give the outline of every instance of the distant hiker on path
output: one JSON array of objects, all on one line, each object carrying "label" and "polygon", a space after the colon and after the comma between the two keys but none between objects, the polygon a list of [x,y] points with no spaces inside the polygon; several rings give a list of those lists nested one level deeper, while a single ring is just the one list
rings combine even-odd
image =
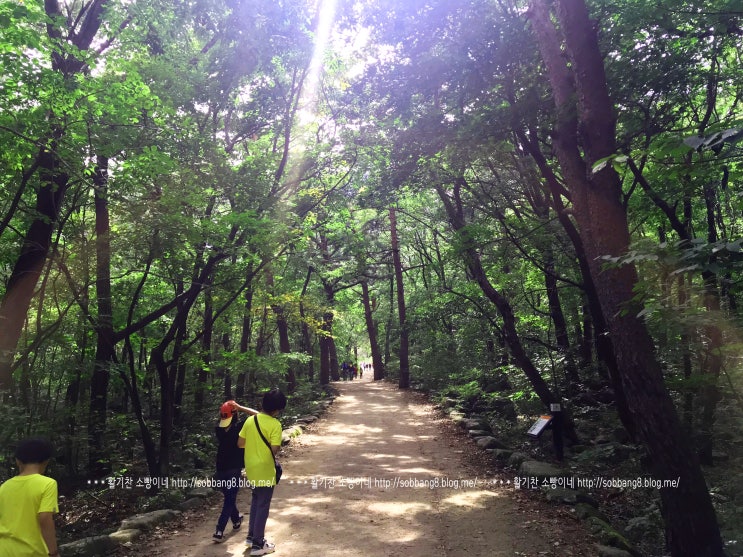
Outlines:
[{"label": "distant hiker on path", "polygon": [[281,448],[282,434],[282,426],[277,417],[286,406],[286,396],[277,388],[266,393],[263,398],[261,412],[246,421],[239,433],[238,446],[245,449],[244,454],[245,471],[252,488],[252,494],[247,543],[250,547],[250,556],[257,556],[273,553],[276,546],[265,539],[265,528],[269,513],[274,487],[277,482],[275,456]]},{"label": "distant hiker on path", "polygon": [[16,464],[19,470],[19,474],[0,485],[0,554],[4,557],[59,557],[53,514],[59,512],[57,482],[53,479],[43,475],[54,451],[50,442],[44,439],[27,439],[20,443],[15,452]]},{"label": "distant hiker on path", "polygon": [[215,432],[218,443],[216,462],[216,477],[224,497],[223,507],[217,523],[215,532],[212,537],[215,542],[220,543],[224,540],[224,531],[230,519],[233,525],[233,530],[237,530],[241,527],[243,515],[239,511],[236,504],[240,485],[241,473],[244,463],[244,450],[238,447],[238,434],[244,424],[244,420],[238,420],[238,410],[254,416],[258,411],[238,404],[233,399],[222,404],[220,411],[220,421],[215,428]]}]

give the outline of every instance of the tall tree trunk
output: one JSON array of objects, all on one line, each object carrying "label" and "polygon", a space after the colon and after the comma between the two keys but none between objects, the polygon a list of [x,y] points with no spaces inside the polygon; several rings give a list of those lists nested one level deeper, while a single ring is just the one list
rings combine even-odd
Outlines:
[{"label": "tall tree trunk", "polygon": [[[690,380],[693,372],[691,345],[691,327],[687,324],[682,324],[682,329],[680,335],[680,349],[682,354],[681,359],[682,369],[685,380]],[[684,395],[683,416],[683,421],[687,434],[691,436],[693,429],[693,420],[694,392],[688,387]],[[678,305],[681,309],[685,308],[689,298],[685,275],[681,274],[677,277],[678,297]]]},{"label": "tall tree trunk", "polygon": [[[277,326],[279,338],[279,348],[281,353],[288,354],[291,352],[288,324],[283,307],[274,304],[273,309],[277,322]],[[287,386],[288,393],[293,393],[296,389],[296,375],[292,364],[287,364],[285,375],[285,379]]]},{"label": "tall tree trunk", "polygon": [[[266,347],[269,336],[267,332],[268,324],[268,306],[264,304],[259,328],[255,345],[255,356],[262,356]],[[250,396],[255,395],[258,386],[257,381],[257,370],[255,365],[251,365],[248,370],[247,378],[248,392]]]},{"label": "tall tree trunk", "polygon": [[300,316],[302,319],[301,327],[302,341],[302,351],[309,356],[309,360],[306,365],[307,378],[310,383],[314,383],[315,371],[315,366],[314,349],[310,329],[305,316],[304,304],[300,301]]},{"label": "tall tree trunk", "polygon": [[[332,379],[336,381],[340,380],[340,369],[335,340],[331,334],[328,338],[329,360],[330,371]],[[332,334],[332,319],[330,325],[330,331]]]},{"label": "tall tree trunk", "polygon": [[[222,364],[219,369],[217,376],[222,380],[224,397],[225,400],[235,399],[232,393],[232,379],[231,370],[224,364]],[[230,334],[227,332],[223,332],[221,338],[221,345],[223,353],[228,353],[231,351],[232,341]]]},{"label": "tall tree trunk", "polygon": [[395,207],[389,206],[389,212],[391,239],[391,244],[395,277],[396,287],[400,342],[399,351],[399,366],[400,371],[399,380],[399,388],[406,389],[410,387],[409,359],[409,350],[408,329],[406,317],[406,309],[404,293],[403,272],[400,254],[398,238]]},{"label": "tall tree trunk", "polygon": [[131,339],[128,336],[125,340],[125,351],[128,361],[129,376],[127,377],[123,371],[121,373],[122,379],[128,390],[132,401],[132,406],[140,431],[145,457],[148,467],[148,472],[152,477],[156,477],[158,473],[157,458],[157,449],[150,429],[145,418],[144,410],[139,393],[137,371],[137,362],[134,355],[134,351],[131,343]]},{"label": "tall tree trunk", "polygon": [[[578,370],[571,347],[567,324],[563,311],[559,293],[558,283],[553,246],[551,238],[540,246],[543,259],[543,270],[545,277],[545,289],[547,294],[550,317],[554,326],[557,347],[562,358],[559,364],[565,371],[568,398],[573,394],[575,388],[580,381]],[[527,183],[527,197],[536,215],[542,223],[548,224],[551,217],[550,213],[549,194],[541,185]]]},{"label": "tall tree trunk", "polygon": [[301,335],[302,343],[301,350],[309,356],[309,360],[307,366],[307,377],[311,384],[314,380],[314,364],[313,349],[309,327],[304,306],[304,299],[310,279],[313,271],[313,267],[309,265],[307,274],[300,297],[299,308],[301,323]]},{"label": "tall tree trunk", "polygon": [[[250,280],[245,292],[245,302],[243,308],[243,315],[240,339],[239,350],[240,354],[246,354],[248,351],[252,334],[252,311],[253,289],[253,281]],[[247,374],[245,370],[241,369],[238,374],[236,390],[235,395],[238,400],[242,400],[245,395],[245,391]],[[252,269],[251,272],[249,276],[252,276]]]},{"label": "tall tree trunk", "polygon": [[[284,307],[276,303],[272,303],[271,307],[275,317],[279,339],[279,351],[284,354],[289,354],[291,351],[288,322],[287,323]],[[292,364],[287,364],[285,375],[288,393],[293,393],[296,388],[296,376]],[[266,283],[270,293],[275,299],[274,284],[274,279],[270,264],[265,267]]]},{"label": "tall tree trunk", "polygon": [[[149,474],[154,477],[159,475],[157,447],[153,438],[145,416],[144,404],[140,395],[138,370],[145,370],[143,382],[150,416],[154,415],[152,400],[153,382],[151,373],[146,369],[147,353],[145,346],[145,339],[140,339],[136,355],[132,344],[131,335],[174,307],[179,307],[183,302],[181,295],[183,290],[182,282],[177,290],[177,294],[173,303],[166,304],[137,323],[133,323],[134,311],[150,271],[151,265],[155,257],[155,250],[151,248],[147,258],[144,272],[136,288],[129,307],[125,329],[115,334],[115,342],[123,340],[125,344],[124,349],[128,363],[129,372],[128,377],[120,368],[120,376],[127,389],[132,401],[132,405],[139,427]],[[157,244],[158,232],[153,235],[153,247]],[[176,398],[176,411],[179,407]]]},{"label": "tall tree trunk", "polygon": [[391,344],[392,340],[391,337],[394,320],[395,281],[393,272],[389,272],[390,280],[389,279],[388,300],[389,300],[388,304],[389,310],[385,330],[384,359],[384,365],[386,370],[391,360]]},{"label": "tall tree trunk", "polygon": [[[174,421],[178,426],[182,426],[184,422],[184,397],[185,391],[187,367],[183,361],[178,366],[175,386],[174,401]],[[181,329],[177,335],[174,342],[174,352],[180,353],[187,331]],[[179,296],[183,294],[185,287],[183,279],[178,278],[176,282],[175,289],[176,295]],[[176,311],[182,311],[180,302],[176,307]]]},{"label": "tall tree trunk", "polygon": [[545,255],[545,283],[550,312],[550,316],[555,328],[555,335],[557,346],[564,360],[564,364],[568,387],[568,395],[571,395],[580,382],[577,368],[571,347],[566,320],[562,309],[562,305],[560,299],[553,254],[551,248],[547,248]]},{"label": "tall tree trunk", "polygon": [[364,308],[365,319],[372,357],[372,363],[374,371],[374,380],[380,380],[384,378],[384,366],[377,338],[377,325],[373,318],[372,304],[369,293],[368,282],[365,278],[361,283],[362,289],[362,301]]},{"label": "tall tree trunk", "polygon": [[[334,282],[323,277],[321,280],[326,299],[326,309],[323,315],[323,323],[322,325],[323,337],[321,345],[321,365],[327,365],[327,372],[332,380],[338,381],[340,378],[340,373],[337,352],[337,348],[332,333],[336,288],[337,280]],[[329,252],[327,238],[324,233],[321,233],[319,241],[321,254],[324,262],[327,266],[331,264],[331,257]],[[321,370],[321,385],[322,383],[322,378],[326,372]]]},{"label": "tall tree trunk", "polygon": [[173,406],[175,385],[175,375],[172,371],[173,366],[166,362],[164,354],[167,343],[161,343],[153,349],[150,356],[152,362],[157,371],[160,384],[160,437],[157,466],[157,476],[168,476],[170,469],[170,445],[173,429]]},{"label": "tall tree trunk", "polygon": [[[705,330],[706,344],[706,356],[704,360],[703,371],[705,375],[705,382],[702,392],[702,403],[701,444],[699,452],[700,459],[702,464],[713,465],[713,436],[717,405],[720,399],[719,382],[723,360],[722,356],[723,340],[722,330],[715,324],[721,311],[720,293],[717,274],[706,270],[702,275],[704,282],[704,303],[706,311],[710,314]],[[711,183],[707,183],[704,188],[704,196],[706,209],[707,231],[707,242],[712,243],[718,242],[718,236],[716,222],[716,209],[718,203],[716,190]],[[713,255],[710,259],[710,264],[714,264],[717,256]]]},{"label": "tall tree trunk", "polygon": [[723,549],[715,514],[697,457],[684,434],[671,398],[664,384],[661,369],[655,357],[653,342],[642,319],[637,317],[639,310],[633,291],[638,279],[635,267],[627,264],[615,269],[602,269],[601,256],[623,256],[629,248],[629,228],[621,197],[621,181],[611,165],[592,173],[592,166],[599,160],[616,153],[614,113],[607,89],[602,57],[594,28],[583,0],[555,0],[556,14],[561,30],[555,29],[547,0],[531,0],[530,17],[552,89],[557,111],[557,128],[553,139],[555,151],[573,202],[573,214],[579,229],[612,339],[622,383],[629,407],[636,418],[637,431],[649,452],[654,475],[662,481],[675,481],[677,486],[660,489],[667,542],[673,556],[722,557]]},{"label": "tall tree trunk", "polygon": [[[173,420],[175,425],[180,427],[184,425],[186,416],[184,410],[184,398],[187,379],[188,365],[180,358],[174,367],[175,379],[175,384],[173,398]],[[183,348],[188,332],[188,328],[182,327],[177,333],[173,342],[173,354],[178,355],[182,354]]]},{"label": "tall tree trunk", "polygon": [[5,294],[0,305],[0,373],[0,391],[13,388],[12,366],[17,346],[34,292],[46,260],[51,244],[52,233],[60,213],[61,205],[69,183],[69,176],[61,170],[62,164],[55,153],[57,146],[55,142],[47,149],[43,149],[39,155],[39,164],[41,185],[38,189],[34,214],[37,215],[31,224],[22,243],[21,251],[16,261],[6,286]]},{"label": "tall tree trunk", "polygon": [[593,330],[592,321],[590,317],[590,311],[586,304],[583,304],[581,308],[582,310],[582,329],[580,337],[580,348],[581,358],[586,365],[590,365],[592,362],[592,349],[591,349],[593,334]]},{"label": "tall tree trunk", "polygon": [[[56,225],[70,180],[68,174],[60,170],[65,166],[56,153],[63,131],[55,129],[48,146],[41,149],[34,166],[38,165],[40,184],[37,192],[35,217],[23,239],[21,251],[13,267],[0,307],[0,391],[13,388],[12,373],[13,361],[30,303],[50,248],[52,232]],[[89,48],[101,25],[101,17],[109,0],[92,0],[75,19],[79,25],[78,32],[70,31],[65,38],[56,23],[66,19],[57,0],[45,0],[44,10],[51,21],[47,25],[47,33],[53,41],[68,41],[81,52]],[[63,49],[52,54],[52,69],[60,74],[71,89],[77,76],[86,66],[72,55],[62,53]]]},{"label": "tall tree trunk", "polygon": [[[340,380],[337,350],[332,334],[334,314],[333,309],[335,302],[335,290],[330,282],[323,280],[323,288],[325,293],[327,308],[323,315],[323,321],[322,325],[324,348],[324,355],[321,343],[321,359],[327,367],[327,373],[332,380],[336,381]],[[323,377],[325,372],[321,371],[321,377]]]},{"label": "tall tree trunk", "polygon": [[204,303],[202,323],[203,323],[203,332],[200,343],[201,354],[194,392],[194,401],[196,410],[200,411],[204,406],[208,379],[211,372],[213,334],[214,311],[213,302],[212,289],[214,278],[210,275],[204,285]]},{"label": "tall tree trunk", "polygon": [[323,313],[323,319],[321,327],[321,333],[319,341],[320,353],[320,385],[324,386],[330,383],[331,366],[330,363],[331,359],[330,336],[332,329],[332,322],[333,314],[329,310]]},{"label": "tall tree trunk", "polygon": [[111,260],[110,227],[108,204],[108,159],[98,155],[93,181],[94,188],[96,243],[96,289],[98,316],[96,325],[97,343],[93,373],[91,377],[90,396],[90,406],[88,424],[89,448],[88,471],[92,477],[101,477],[111,472],[110,459],[110,450],[105,440],[107,406],[110,371],[115,355],[111,285]]},{"label": "tall tree trunk", "polygon": [[[550,191],[557,217],[574,247],[583,281],[583,288],[588,302],[587,307],[588,313],[584,315],[584,334],[587,338],[592,330],[597,359],[604,365],[609,374],[611,381],[619,417],[631,438],[635,439],[635,430],[634,419],[630,411],[624,394],[611,337],[608,333],[608,328],[582,239],[562,201],[563,188],[541,151],[539,144],[534,133],[526,134],[516,131],[520,141],[525,149],[534,159],[537,166],[545,179]],[[587,344],[583,354],[588,355]],[[584,361],[591,362],[588,356]]]},{"label": "tall tree trunk", "polygon": [[64,464],[68,475],[73,478],[77,476],[78,472],[78,426],[77,415],[81,392],[82,380],[81,375],[82,365],[78,365],[74,376],[67,386],[65,396],[66,433],[63,451]]}]

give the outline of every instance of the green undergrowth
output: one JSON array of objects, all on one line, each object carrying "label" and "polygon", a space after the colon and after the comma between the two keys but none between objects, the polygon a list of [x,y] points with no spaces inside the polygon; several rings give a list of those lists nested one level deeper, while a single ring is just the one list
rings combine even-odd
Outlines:
[{"label": "green undergrowth", "polygon": [[[444,410],[455,409],[466,416],[477,417],[488,424],[493,436],[510,449],[538,460],[556,462],[551,432],[547,431],[538,440],[527,436],[526,432],[539,415],[546,413],[544,406],[516,375],[503,368],[483,374],[476,368],[464,372],[417,381],[415,386],[428,394]],[[560,463],[576,477],[650,481],[654,478],[647,469],[647,453],[642,444],[630,440],[617,415],[607,386],[595,380],[585,382],[575,397],[566,404],[574,418],[579,444],[566,443],[564,461]],[[703,467],[729,557],[743,557],[743,478],[738,474],[743,464],[743,409],[735,396],[723,394],[717,409],[714,444],[715,465]],[[632,542],[645,556],[659,557],[665,555],[663,544],[664,536],[658,489],[643,486],[639,488],[625,486],[594,489],[591,494],[600,504],[600,511],[607,516],[618,535]],[[515,416],[504,416],[504,400],[513,403]],[[692,435],[692,445],[699,440]]]}]

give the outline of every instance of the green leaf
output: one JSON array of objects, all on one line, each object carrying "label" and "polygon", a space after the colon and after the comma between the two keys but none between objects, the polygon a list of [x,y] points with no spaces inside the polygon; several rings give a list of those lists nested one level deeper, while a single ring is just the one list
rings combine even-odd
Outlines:
[{"label": "green leaf", "polygon": [[595,174],[603,170],[609,163],[613,156],[609,156],[609,157],[602,158],[595,162],[592,168],[592,172]]}]

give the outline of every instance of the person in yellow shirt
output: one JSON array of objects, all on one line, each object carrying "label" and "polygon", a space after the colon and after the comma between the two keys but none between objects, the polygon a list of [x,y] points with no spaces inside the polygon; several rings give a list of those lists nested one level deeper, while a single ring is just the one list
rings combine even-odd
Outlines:
[{"label": "person in yellow shirt", "polygon": [[246,419],[238,435],[237,447],[244,448],[245,473],[252,489],[252,493],[247,542],[250,547],[250,556],[258,556],[275,552],[275,545],[265,540],[265,528],[275,485],[277,484],[275,456],[281,448],[282,427],[277,417],[286,406],[286,397],[278,388],[264,394],[261,413]]},{"label": "person in yellow shirt", "polygon": [[53,454],[53,447],[47,440],[32,438],[20,442],[15,452],[16,464],[19,470],[19,474],[0,485],[0,557],[59,557],[53,514],[59,512],[57,481],[43,475]]}]

